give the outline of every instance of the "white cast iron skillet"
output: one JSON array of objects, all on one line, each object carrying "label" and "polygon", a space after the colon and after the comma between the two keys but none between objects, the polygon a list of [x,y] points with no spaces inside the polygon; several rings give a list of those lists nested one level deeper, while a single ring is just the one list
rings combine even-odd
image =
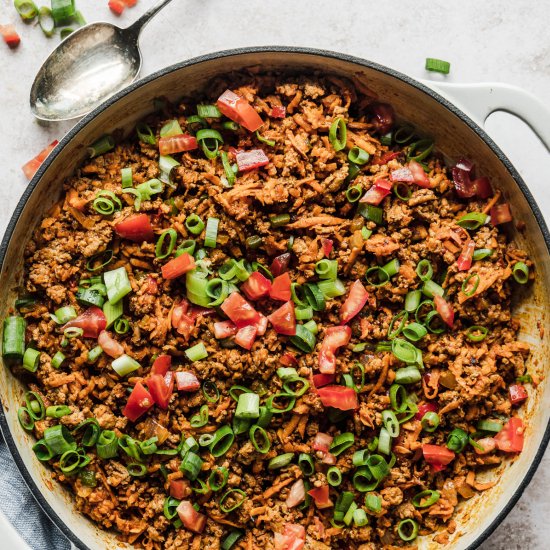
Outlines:
[{"label": "white cast iron skillet", "polygon": [[[531,344],[530,372],[542,375],[546,370],[550,349],[550,325],[547,313],[550,309],[550,235],[540,212],[527,187],[509,161],[479,125],[448,100],[419,82],[385,67],[345,55],[309,49],[267,47],[233,50],[196,58],[158,72],[120,92],[78,123],[62,140],[34,177],[14,212],[0,248],[0,318],[4,318],[15,299],[15,290],[22,277],[23,248],[44,212],[59,200],[63,181],[86,156],[86,147],[102,135],[116,129],[133,130],[134,124],[153,109],[153,97],[166,96],[172,100],[199,91],[215,77],[245,68],[253,68],[259,71],[286,71],[301,75],[315,72],[343,76],[376,93],[381,99],[393,105],[400,119],[408,121],[435,139],[437,148],[452,162],[462,155],[474,159],[479,174],[489,175],[495,187],[500,188],[511,205],[514,218],[525,223],[524,231],[508,228],[519,245],[526,250],[536,266],[536,282],[523,291],[521,304],[514,312],[522,321],[521,339]],[[513,463],[504,467],[501,482],[493,489],[485,492],[462,505],[457,518],[458,528],[447,549],[472,549],[478,547],[513,507],[535,472],[549,440],[550,388],[543,377],[542,382],[531,396],[523,413],[527,426],[524,450]],[[102,531],[74,510],[69,494],[51,481],[49,471],[33,456],[31,439],[19,426],[16,414],[24,389],[6,368],[0,368],[0,426],[16,463],[35,497],[54,522],[79,549],[102,549],[120,547],[113,534]],[[548,147],[550,143],[550,113],[536,99],[517,89],[500,85],[468,86],[438,86],[444,95],[458,97],[458,102],[471,110],[481,125],[490,113],[499,109],[513,112],[530,124]],[[421,548],[442,548],[429,539],[418,542]]]}]

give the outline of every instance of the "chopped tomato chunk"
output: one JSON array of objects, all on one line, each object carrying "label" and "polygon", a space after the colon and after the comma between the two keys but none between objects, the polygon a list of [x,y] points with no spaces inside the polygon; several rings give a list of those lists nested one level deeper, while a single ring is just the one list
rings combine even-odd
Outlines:
[{"label": "chopped tomato chunk", "polygon": [[276,277],[277,277],[287,271],[289,267],[291,257],[291,253],[284,253],[274,258],[271,264],[270,269],[271,273]]},{"label": "chopped tomato chunk", "polygon": [[109,332],[103,330],[98,336],[98,344],[106,354],[113,358],[117,358],[124,354],[124,349],[122,345],[113,338]]},{"label": "chopped tomato chunk", "polygon": [[434,295],[434,301],[436,309],[439,314],[444,322],[452,329],[454,322],[454,311],[449,303],[445,299],[438,295]]},{"label": "chopped tomato chunk", "polygon": [[262,126],[263,122],[260,116],[255,110],[247,101],[230,90],[226,90],[218,99],[216,104],[221,113],[230,119],[239,124],[248,130],[254,132]]},{"label": "chopped tomato chunk", "polygon": [[275,278],[272,284],[271,288],[269,292],[270,297],[275,300],[286,301],[284,302],[291,300],[291,281],[290,276],[287,271]]},{"label": "chopped tomato chunk", "polygon": [[333,374],[316,374],[312,376],[313,380],[313,383],[316,388],[320,388],[327,385],[332,384],[335,382],[335,375]]},{"label": "chopped tomato chunk", "polygon": [[123,415],[127,417],[130,420],[134,422],[151,408],[154,404],[152,396],[142,384],[141,382],[137,382],[133,389],[123,410]]},{"label": "chopped tomato chunk", "polygon": [[445,446],[429,444],[422,445],[422,450],[425,461],[432,466],[435,471],[443,470],[455,457],[455,453]]},{"label": "chopped tomato chunk", "polygon": [[355,410],[358,406],[357,394],[354,389],[344,386],[334,385],[330,385],[318,389],[317,391],[322,403],[326,407],[331,407],[343,410]]},{"label": "chopped tomato chunk", "polygon": [[322,247],[323,253],[326,258],[328,258],[330,254],[333,249],[333,240],[331,239],[323,239],[322,242]]},{"label": "chopped tomato chunk", "polygon": [[180,134],[169,137],[164,137],[159,139],[159,152],[161,156],[170,155],[175,153],[188,151],[198,149],[198,143],[195,137],[187,134]]},{"label": "chopped tomato chunk", "polygon": [[509,389],[510,400],[513,405],[519,404],[526,400],[528,396],[527,392],[525,388],[522,384],[517,383],[510,386]]},{"label": "chopped tomato chunk", "polygon": [[312,489],[307,492],[314,500],[316,507],[320,509],[331,507],[333,506],[333,504],[329,497],[329,485],[323,485],[323,486]]},{"label": "chopped tomato chunk", "polygon": [[248,279],[241,285],[241,289],[250,300],[257,300],[265,297],[269,295],[271,290],[271,281],[258,271],[251,273]]},{"label": "chopped tomato chunk", "polygon": [[431,188],[431,184],[429,179],[424,169],[421,164],[415,161],[410,161],[409,165],[409,169],[413,176],[413,181],[419,186],[425,188]]},{"label": "chopped tomato chunk", "polygon": [[173,391],[174,383],[174,373],[170,371],[163,376],[160,374],[152,374],[146,381],[149,391],[155,403],[163,409],[167,409]]},{"label": "chopped tomato chunk", "polygon": [[279,359],[279,361],[282,365],[290,367],[298,365],[298,361],[293,353],[287,352],[285,352]]},{"label": "chopped tomato chunk", "polygon": [[504,203],[495,206],[490,210],[490,214],[491,224],[494,226],[504,223],[512,221],[512,215],[510,209],[509,203]]},{"label": "chopped tomato chunk", "polygon": [[214,335],[216,339],[224,339],[233,336],[237,333],[238,329],[235,324],[231,321],[225,321],[221,322],[214,322]]},{"label": "chopped tomato chunk", "polygon": [[459,271],[465,271],[469,270],[472,264],[473,257],[473,253],[475,249],[475,242],[471,239],[466,242],[466,243],[457,261],[457,267]]},{"label": "chopped tomato chunk", "polygon": [[191,270],[195,268],[196,265],[194,259],[189,253],[184,253],[179,256],[174,258],[164,265],[162,267],[162,275],[164,279],[173,279],[177,278]]},{"label": "chopped tomato chunk", "polygon": [[394,152],[388,151],[381,156],[379,157],[375,157],[372,162],[371,164],[378,165],[385,165],[391,161],[399,157],[402,153],[398,151],[399,152]]},{"label": "chopped tomato chunk", "polygon": [[261,319],[260,315],[238,292],[234,292],[222,303],[221,308],[233,323],[239,328],[258,323]]},{"label": "chopped tomato chunk", "polygon": [[340,310],[340,314],[341,324],[346,324],[360,312],[368,300],[369,295],[361,281],[358,278],[351,286],[347,297]]},{"label": "chopped tomato chunk", "polygon": [[292,336],[296,334],[296,322],[294,305],[292,301],[288,301],[283,305],[272,313],[267,318],[277,333],[284,335]]},{"label": "chopped tomato chunk", "polygon": [[176,382],[178,391],[197,391],[200,387],[200,382],[197,377],[193,373],[185,371],[176,371],[175,374]]},{"label": "chopped tomato chunk", "polygon": [[393,183],[386,179],[377,179],[374,183],[360,200],[361,203],[367,203],[373,205],[379,205],[382,201],[391,191]]},{"label": "chopped tomato chunk", "polygon": [[328,374],[335,373],[336,367],[336,358],[335,353],[337,349],[346,345],[349,343],[351,336],[351,328],[348,326],[339,326],[335,327],[331,327],[326,330],[325,335],[319,354],[319,368],[321,373]]},{"label": "chopped tomato chunk", "polygon": [[265,166],[269,163],[269,159],[265,153],[262,149],[254,149],[246,151],[241,151],[237,152],[236,157],[237,166],[239,171],[242,172],[253,170],[260,167]]},{"label": "chopped tomato chunk", "polygon": [[121,0],[109,0],[108,5],[110,9],[115,15],[120,16],[124,11],[126,7],[125,1]]},{"label": "chopped tomato chunk", "polygon": [[125,238],[134,242],[153,241],[154,235],[149,216],[143,213],[129,216],[129,217],[122,221],[115,224],[115,231],[120,237]]},{"label": "chopped tomato chunk", "polygon": [[55,147],[58,143],[58,140],[55,140],[51,143],[45,148],[37,155],[32,159],[23,165],[22,169],[26,177],[30,180],[34,175],[43,162],[49,154]]},{"label": "chopped tomato chunk", "polygon": [[524,440],[524,428],[522,420],[517,417],[513,417],[504,425],[503,429],[494,437],[498,449],[505,452],[514,453],[519,453],[523,450]]},{"label": "chopped tomato chunk", "polygon": [[20,37],[15,29],[14,25],[10,24],[6,25],[0,25],[0,34],[2,34],[5,43],[12,49],[16,48],[20,43],[21,40]]},{"label": "chopped tomato chunk", "polygon": [[182,500],[186,496],[191,493],[190,485],[188,480],[184,479],[171,479],[170,482],[169,492],[170,496],[178,500]]},{"label": "chopped tomato chunk", "polygon": [[151,374],[159,374],[163,376],[167,373],[171,366],[171,356],[163,354],[158,356],[155,360],[151,368]]},{"label": "chopped tomato chunk", "polygon": [[200,534],[204,529],[206,525],[206,516],[196,511],[190,501],[182,500],[177,508],[178,515],[185,528],[186,528],[195,533]]},{"label": "chopped tomato chunk", "polygon": [[415,416],[416,419],[421,420],[427,412],[437,412],[438,408],[436,404],[431,402],[427,402],[429,403],[424,403],[418,407],[418,411]]},{"label": "chopped tomato chunk", "polygon": [[100,308],[94,306],[89,308],[77,317],[64,325],[61,330],[63,331],[68,328],[81,328],[83,331],[83,337],[88,338],[98,338],[99,334],[106,328],[107,322],[106,318],[103,312]]},{"label": "chopped tomato chunk", "polygon": [[286,116],[286,107],[282,106],[274,106],[271,111],[270,113],[270,117],[273,118],[284,119]]},{"label": "chopped tomato chunk", "polygon": [[258,332],[257,327],[253,325],[249,325],[239,329],[235,336],[235,343],[247,350],[251,349],[253,345]]}]

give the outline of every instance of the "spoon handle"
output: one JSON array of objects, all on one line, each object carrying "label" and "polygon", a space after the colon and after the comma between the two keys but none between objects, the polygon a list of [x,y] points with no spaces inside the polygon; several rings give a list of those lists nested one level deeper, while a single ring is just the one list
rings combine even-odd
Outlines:
[{"label": "spoon handle", "polygon": [[135,35],[137,39],[142,29],[150,20],[154,16],[172,0],[162,0],[158,2],[148,10],[131,25],[125,29],[127,32]]}]

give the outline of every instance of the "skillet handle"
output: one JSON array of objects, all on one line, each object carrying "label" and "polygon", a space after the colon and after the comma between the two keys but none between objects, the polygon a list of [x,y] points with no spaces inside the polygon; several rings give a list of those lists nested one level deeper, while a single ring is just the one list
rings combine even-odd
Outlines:
[{"label": "skillet handle", "polygon": [[458,84],[429,81],[422,81],[429,87],[451,100],[474,118],[477,123],[483,126],[489,115],[497,111],[504,111],[516,116],[525,122],[540,139],[550,152],[550,111],[547,106],[532,94],[518,87],[506,84],[498,83]]}]

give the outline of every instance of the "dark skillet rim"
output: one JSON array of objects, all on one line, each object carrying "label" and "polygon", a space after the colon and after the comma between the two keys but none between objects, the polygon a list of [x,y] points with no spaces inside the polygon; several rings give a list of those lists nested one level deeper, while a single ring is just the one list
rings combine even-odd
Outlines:
[{"label": "dark skillet rim", "polygon": [[[153,81],[177,70],[204,62],[226,57],[258,53],[294,53],[335,59],[375,70],[395,78],[423,92],[445,107],[475,132],[486,143],[507,169],[526,199],[541,230],[548,251],[550,254],[550,233],[540,210],[526,184],[503,152],[482,128],[449,101],[425,85],[410,77],[388,67],[350,55],[324,50],[302,47],[263,46],[231,49],[199,56],[158,71],[134,83],[116,94],[83,118],[61,139],[59,145],[41,166],[27,187],[18,203],[8,224],[0,246],[0,271],[3,264],[7,249],[17,223],[27,201],[44,173],[53,161],[78,133],[85,126],[106,109],[135,90]],[[3,406],[0,401],[0,427],[11,454],[21,474],[34,497],[44,512],[73,544],[80,550],[91,550],[70,529],[47,502],[21,458],[5,417]],[[511,511],[532,479],[541,461],[550,439],[550,422],[546,429],[538,450],[526,474],[503,509],[490,524],[466,550],[475,550],[488,538]]]}]

